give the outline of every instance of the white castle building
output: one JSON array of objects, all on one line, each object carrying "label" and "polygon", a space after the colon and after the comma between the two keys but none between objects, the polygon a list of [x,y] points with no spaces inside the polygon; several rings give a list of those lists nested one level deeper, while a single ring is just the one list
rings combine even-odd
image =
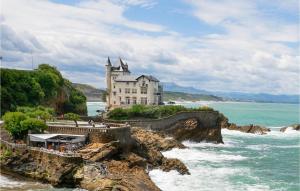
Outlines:
[{"label": "white castle building", "polygon": [[160,84],[158,79],[150,75],[141,75],[137,76],[131,75],[127,63],[125,64],[120,58],[118,61],[117,66],[112,66],[110,59],[108,58],[106,66],[106,72],[107,94],[106,98],[107,104],[107,109],[111,109],[119,107],[126,107],[137,104],[150,105],[159,105],[163,102],[162,98],[162,94],[163,90]]}]

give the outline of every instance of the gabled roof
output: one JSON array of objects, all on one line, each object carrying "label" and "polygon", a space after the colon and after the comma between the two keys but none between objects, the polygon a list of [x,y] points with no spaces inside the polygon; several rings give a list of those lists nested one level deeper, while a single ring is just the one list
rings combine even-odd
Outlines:
[{"label": "gabled roof", "polygon": [[159,80],[153,76],[151,75],[142,75],[137,78],[135,79],[137,80],[142,77],[144,77],[151,81],[159,82]]}]

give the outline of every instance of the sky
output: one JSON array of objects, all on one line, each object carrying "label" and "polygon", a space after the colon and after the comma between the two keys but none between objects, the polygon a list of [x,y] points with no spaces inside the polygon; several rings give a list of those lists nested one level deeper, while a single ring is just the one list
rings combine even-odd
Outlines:
[{"label": "sky", "polygon": [[137,74],[152,74],[163,82],[172,82],[182,86],[188,86],[211,91],[235,91],[251,93],[299,94],[299,71],[300,67],[299,44],[299,5],[298,0],[174,0],[36,0],[1,0],[1,13],[0,17],[1,31],[1,52],[2,60],[1,67],[9,68],[28,69],[36,68],[40,63],[48,63],[58,68],[64,76],[73,82],[86,83],[98,88],[105,88],[105,66],[108,55],[113,63],[117,63],[119,57],[127,62],[132,73]]}]

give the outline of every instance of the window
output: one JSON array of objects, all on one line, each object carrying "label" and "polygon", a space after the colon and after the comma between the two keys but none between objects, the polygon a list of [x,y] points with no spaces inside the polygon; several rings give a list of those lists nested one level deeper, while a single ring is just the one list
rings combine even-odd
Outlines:
[{"label": "window", "polygon": [[134,97],[132,99],[132,104],[137,104],[137,99],[138,98]]},{"label": "window", "polygon": [[132,93],[135,94],[137,93],[137,89],[132,89]]},{"label": "window", "polygon": [[141,87],[141,94],[147,94],[147,87]]},{"label": "window", "polygon": [[120,96],[119,98],[120,104],[122,100]]},{"label": "window", "polygon": [[116,96],[116,92],[114,90],[113,95]]},{"label": "window", "polygon": [[129,82],[126,82],[127,85],[129,85]]},{"label": "window", "polygon": [[120,87],[119,89],[119,93],[121,93],[122,92]]},{"label": "window", "polygon": [[116,104],[116,101],[114,101],[114,104]]},{"label": "window", "polygon": [[126,97],[125,100],[127,105],[131,104],[130,103],[130,97]]},{"label": "window", "polygon": [[115,84],[113,84],[113,88],[115,88]]},{"label": "window", "polygon": [[133,85],[136,86],[136,82],[134,82]]},{"label": "window", "polygon": [[117,79],[116,78],[116,76],[113,76],[113,80]]},{"label": "window", "polygon": [[125,88],[125,94],[129,94],[130,92],[130,88]]},{"label": "window", "polygon": [[142,97],[141,100],[141,104],[146,105],[147,105],[147,97]]}]

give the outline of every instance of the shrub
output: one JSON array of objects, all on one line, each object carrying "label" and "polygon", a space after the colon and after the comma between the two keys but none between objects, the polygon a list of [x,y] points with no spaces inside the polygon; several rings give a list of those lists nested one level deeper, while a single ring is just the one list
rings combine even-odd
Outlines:
[{"label": "shrub", "polygon": [[49,120],[53,118],[54,110],[53,108],[43,107],[44,106],[32,107],[27,107],[21,106],[23,107],[17,107],[17,111],[25,113],[28,116],[32,118],[35,118],[44,120],[45,123],[47,119],[48,120]]},{"label": "shrub", "polygon": [[0,156],[0,160],[2,160],[8,157],[12,156],[12,154],[13,154],[11,150],[7,148],[5,148],[4,152],[3,150]]},{"label": "shrub", "polygon": [[71,120],[73,120],[75,122],[76,126],[77,128],[78,126],[78,122],[77,122],[80,118],[81,117],[77,114],[73,113],[68,113],[64,115],[64,118]]},{"label": "shrub", "polygon": [[214,111],[213,108],[211,108],[207,106],[201,106],[203,107],[199,107],[198,110],[201,111]]},{"label": "shrub", "polygon": [[8,112],[3,116],[4,124],[4,128],[12,135],[14,139],[23,139],[27,134],[30,129],[34,132],[40,132],[44,131],[47,127],[44,121],[41,120],[36,118],[37,114],[42,116],[40,118],[45,120],[45,117],[49,117],[51,115],[50,114],[44,111],[38,110],[33,112],[32,113],[33,109],[28,107],[26,108],[19,108],[19,110],[28,111],[27,113],[19,112]]},{"label": "shrub", "polygon": [[113,110],[108,113],[108,118],[118,120],[122,120],[138,118],[156,118],[154,119],[165,117],[176,114],[176,113],[184,111],[213,111],[213,109],[206,106],[197,108],[187,108],[183,106],[177,105],[157,106],[156,106],[135,105],[130,108],[126,109],[121,108],[117,108]]},{"label": "shrub", "polygon": [[40,133],[47,129],[47,125],[41,120],[32,118],[28,118],[20,122],[22,128],[27,131],[30,130],[34,133]]},{"label": "shrub", "polygon": [[27,117],[24,113],[20,112],[8,112],[3,116],[4,124],[4,128],[15,138],[13,139],[23,138],[24,134],[27,133],[26,129],[23,129],[22,125],[21,127],[21,122],[25,120]]},{"label": "shrub", "polygon": [[108,113],[108,118],[116,120],[124,120],[129,119],[128,111],[127,113],[126,110],[122,108],[117,108],[113,110]]}]

